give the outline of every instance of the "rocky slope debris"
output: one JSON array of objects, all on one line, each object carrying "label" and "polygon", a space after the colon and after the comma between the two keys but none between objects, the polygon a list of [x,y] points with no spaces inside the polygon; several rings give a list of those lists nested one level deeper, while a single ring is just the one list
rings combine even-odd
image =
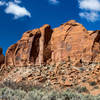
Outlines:
[{"label": "rocky slope debris", "polygon": [[25,90],[29,90],[33,88],[31,87],[36,87],[40,89],[42,88],[45,89],[45,88],[50,89],[61,90],[72,89],[78,91],[80,93],[84,93],[89,94],[96,95],[100,94],[100,68],[99,64],[94,64],[94,63],[80,67],[77,67],[70,64],[70,65],[66,63],[62,63],[58,65],[56,69],[56,65],[50,66],[52,65],[40,66],[35,66],[19,67],[15,67],[7,69],[6,68],[6,73],[1,76],[3,77],[0,77],[0,84],[4,84],[2,85],[15,89],[21,88]]}]

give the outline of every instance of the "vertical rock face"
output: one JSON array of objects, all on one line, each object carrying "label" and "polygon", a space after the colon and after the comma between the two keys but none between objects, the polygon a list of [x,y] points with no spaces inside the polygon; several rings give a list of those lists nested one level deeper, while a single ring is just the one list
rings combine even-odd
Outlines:
[{"label": "vertical rock face", "polygon": [[54,29],[51,29],[49,25],[45,25],[38,29],[35,29],[31,31],[25,32],[20,40],[15,44],[9,47],[6,53],[5,62],[8,67],[8,65],[13,66],[21,66],[34,65],[38,65],[50,63],[55,63],[63,61],[68,61],[69,59],[73,61],[77,61],[81,60],[86,62],[97,61],[99,62],[100,60],[100,31],[88,31],[80,24],[73,20],[63,24],[59,27]]},{"label": "vertical rock face", "polygon": [[0,50],[0,67],[2,63],[3,65],[4,63],[4,55],[2,53],[3,51],[1,47]]},{"label": "vertical rock face", "polygon": [[7,52],[6,53],[6,65],[16,66],[20,66],[35,65],[40,65],[47,62],[48,59],[50,58],[51,54],[50,39],[51,41],[52,30],[51,30],[49,25],[45,25],[39,29],[35,29],[31,31],[25,32],[22,37],[21,40],[20,40],[15,44],[8,48]]},{"label": "vertical rock face", "polygon": [[91,39],[91,37],[86,29],[80,24],[72,20],[64,24],[59,27],[54,29],[53,32],[54,30],[52,37],[52,43],[53,51],[54,51],[52,56],[54,57],[52,58],[55,62],[60,61],[66,61],[70,58],[72,61],[76,61],[82,59],[80,60],[86,61],[90,61],[92,58],[92,53],[91,49],[92,51],[93,41],[95,41]]}]

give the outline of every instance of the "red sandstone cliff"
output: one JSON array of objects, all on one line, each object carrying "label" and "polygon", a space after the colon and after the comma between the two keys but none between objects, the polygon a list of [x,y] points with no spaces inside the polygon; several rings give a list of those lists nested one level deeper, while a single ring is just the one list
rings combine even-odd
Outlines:
[{"label": "red sandstone cliff", "polygon": [[15,44],[9,47],[6,53],[5,61],[6,65],[14,66],[18,66],[37,65],[54,63],[71,60],[71,61],[76,62],[80,61],[87,62],[96,61],[96,62],[100,61],[100,31],[87,31],[84,26],[80,24],[73,20],[70,21],[65,23],[58,27],[54,29],[52,29],[51,30],[50,25],[45,25],[40,28],[25,32],[20,40]]},{"label": "red sandstone cliff", "polygon": [[[58,89],[59,88],[65,88],[69,87],[76,88],[76,86],[80,86],[85,87],[89,90],[88,93],[95,95],[100,94],[100,42],[100,32],[99,30],[95,31],[90,31],[86,30],[84,26],[77,22],[73,20],[70,21],[63,24],[57,28],[53,29],[50,28],[50,25],[45,25],[40,28],[25,32],[20,40],[15,44],[14,44],[8,48],[7,53],[6,51],[5,61],[6,67],[2,66],[0,70],[0,83],[5,83],[9,85],[9,82],[14,82],[15,83],[20,85],[21,82],[22,86],[23,88],[24,86],[23,84],[27,85],[38,86],[49,87]],[[94,82],[94,84],[95,82],[97,87],[98,85],[98,89],[94,90],[94,87],[89,84]],[[44,66],[33,66],[36,65],[41,65],[43,64],[47,64]],[[0,54],[2,54],[2,50],[0,48]],[[12,83],[10,84],[12,87]],[[0,60],[2,60],[1,57]]]}]

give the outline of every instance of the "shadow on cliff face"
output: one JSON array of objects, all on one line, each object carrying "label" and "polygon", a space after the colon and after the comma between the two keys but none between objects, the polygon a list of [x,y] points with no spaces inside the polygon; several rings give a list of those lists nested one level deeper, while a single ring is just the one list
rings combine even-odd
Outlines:
[{"label": "shadow on cliff face", "polygon": [[97,34],[95,40],[94,39],[94,44],[92,49],[93,53],[93,55],[92,59],[93,59],[97,60],[94,58],[99,57],[100,53],[100,31],[96,31]]},{"label": "shadow on cliff face", "polygon": [[[50,42],[52,35],[53,30],[50,29],[50,27],[48,27],[44,29],[44,33],[43,34],[41,33],[36,34],[33,38],[32,46],[30,54],[30,62],[34,62],[35,65],[38,59],[39,60],[41,58],[38,58],[43,55],[43,63],[45,63],[50,59],[52,54],[51,47],[51,43]],[[43,54],[41,56],[40,52],[41,52],[40,49],[42,45],[43,47],[42,46],[43,50],[42,52]],[[43,43],[43,45],[40,44],[40,41],[44,42]],[[40,38],[43,37],[43,39]]]},{"label": "shadow on cliff face", "polygon": [[48,60],[51,59],[52,54],[51,45],[50,41],[52,36],[53,30],[47,28],[45,31],[46,35],[45,33],[44,39],[45,37],[44,44],[44,52],[43,50],[44,54],[44,63],[47,63]]},{"label": "shadow on cliff face", "polygon": [[41,36],[41,34],[36,34],[34,38],[34,42],[33,40],[31,51],[30,56],[31,63],[33,60],[34,64],[36,61],[37,56],[38,58],[39,50],[39,46],[40,48],[39,44],[39,40]]}]

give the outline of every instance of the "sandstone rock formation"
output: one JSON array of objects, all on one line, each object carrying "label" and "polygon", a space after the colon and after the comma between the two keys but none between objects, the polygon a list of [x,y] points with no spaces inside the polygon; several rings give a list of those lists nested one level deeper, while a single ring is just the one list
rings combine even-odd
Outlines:
[{"label": "sandstone rock formation", "polygon": [[49,41],[51,40],[52,30],[51,30],[49,25],[45,25],[39,29],[35,29],[31,31],[25,32],[22,37],[21,40],[20,40],[15,44],[9,47],[6,53],[6,59],[5,61],[6,65],[15,66],[26,66],[31,64],[32,65],[40,65],[47,61],[51,56],[51,47]]},{"label": "sandstone rock formation", "polygon": [[[63,24],[57,28],[52,29],[51,30],[50,25],[45,25],[40,28],[25,32],[20,40],[15,44],[14,44],[8,48],[7,53],[6,51],[5,62],[6,66],[1,68],[0,73],[0,84],[6,85],[10,87],[14,86],[15,88],[15,83],[20,85],[24,87],[24,83],[27,88],[27,84],[29,86],[38,86],[47,87],[55,89],[63,89],[68,87],[69,88],[75,88],[78,86],[85,87],[90,91],[87,93],[94,94],[94,87],[90,84],[95,83],[96,86],[98,86],[95,91],[99,91],[99,92],[95,93],[96,95],[100,93],[100,32],[99,30],[95,31],[90,31],[86,30],[84,26],[77,22],[73,20],[70,21]],[[44,66],[33,66],[36,65],[41,65],[44,64]],[[2,49],[0,49],[0,54],[2,54]],[[13,67],[16,66],[18,67]]]},{"label": "sandstone rock formation", "polygon": [[2,63],[3,65],[4,63],[4,55],[2,53],[3,51],[1,47],[0,50],[0,67]]},{"label": "sandstone rock formation", "polygon": [[33,29],[35,30],[25,32],[20,40],[15,44],[9,47],[6,53],[5,62],[6,66],[10,65],[11,66],[22,66],[35,65],[48,64],[60,62],[64,62],[62,61],[68,62],[69,60],[77,63],[78,62],[89,62],[93,61],[98,62],[100,61],[100,31],[87,31],[85,28],[85,27],[73,20],[70,21],[63,24],[57,28],[53,29],[51,29],[49,25],[45,25],[38,29]]}]

